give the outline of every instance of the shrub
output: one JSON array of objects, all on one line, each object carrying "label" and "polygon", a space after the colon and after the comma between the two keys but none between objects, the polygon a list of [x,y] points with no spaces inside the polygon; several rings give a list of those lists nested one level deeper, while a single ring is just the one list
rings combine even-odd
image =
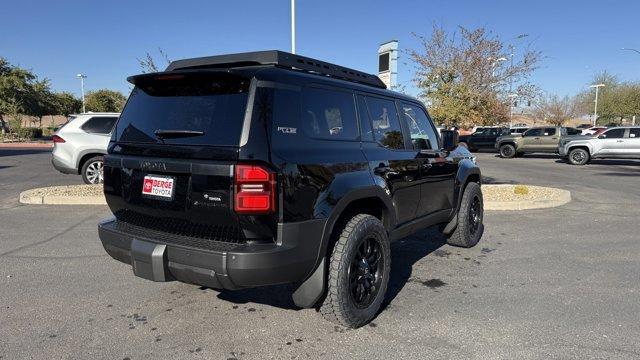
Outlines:
[{"label": "shrub", "polygon": [[519,195],[527,195],[529,194],[529,190],[527,186],[521,185],[516,185],[513,190],[514,194]]},{"label": "shrub", "polygon": [[42,137],[43,133],[42,128],[25,127],[17,129],[16,133],[19,139],[27,139],[31,140],[33,139]]}]

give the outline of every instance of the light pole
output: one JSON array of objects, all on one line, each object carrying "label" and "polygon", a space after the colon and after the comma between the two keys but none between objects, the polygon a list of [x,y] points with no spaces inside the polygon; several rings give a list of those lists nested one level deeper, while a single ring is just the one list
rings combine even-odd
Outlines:
[{"label": "light pole", "polygon": [[632,48],[621,48],[621,50],[626,50],[635,52],[639,54],[640,54],[640,50],[639,50]]},{"label": "light pole", "polygon": [[504,57],[500,57],[494,60],[493,59],[492,57],[490,57],[486,58],[490,61],[491,61],[492,77],[495,77],[495,68],[498,64],[499,62],[508,60]]},{"label": "light pole", "polygon": [[86,112],[85,107],[85,103],[84,84],[84,79],[88,77],[85,74],[79,73],[76,75],[79,79],[80,77],[81,85],[82,104],[82,112],[84,113]]},{"label": "light pole", "polygon": [[296,52],[296,36],[295,31],[296,33],[295,18],[295,0],[291,0],[291,51],[294,55]]},{"label": "light pole", "polygon": [[513,127],[513,119],[512,121],[513,113],[513,104],[515,100],[518,96],[517,94],[509,94],[508,96],[510,99],[510,128]]},{"label": "light pole", "polygon": [[596,90],[595,98],[594,115],[593,126],[596,126],[597,118],[597,112],[598,98],[599,88],[605,86],[605,84],[601,83],[602,84],[598,84],[590,85],[591,88],[595,88]]}]

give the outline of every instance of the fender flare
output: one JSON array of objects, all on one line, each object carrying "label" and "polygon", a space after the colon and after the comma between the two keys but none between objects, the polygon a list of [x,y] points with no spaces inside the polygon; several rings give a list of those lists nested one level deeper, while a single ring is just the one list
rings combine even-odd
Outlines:
[{"label": "fender flare", "polygon": [[377,186],[370,186],[356,189],[348,193],[339,200],[333,207],[332,211],[325,224],[313,270],[297,288],[292,295],[293,300],[296,305],[303,308],[308,308],[312,307],[319,301],[325,290],[326,286],[326,272],[328,264],[325,260],[329,244],[337,221],[351,203],[358,200],[369,198],[377,198],[385,204],[386,209],[383,209],[385,222],[385,227],[388,231],[394,227],[396,223],[396,219],[391,198],[386,193],[383,189]]},{"label": "fender flare", "polygon": [[80,163],[83,158],[84,157],[89,154],[92,154],[107,155],[107,151],[106,150],[96,149],[87,149],[80,151],[77,156],[76,167],[78,174],[80,174],[82,169],[81,168]]},{"label": "fender flare", "polygon": [[457,220],[463,194],[470,177],[473,176],[477,176],[480,184],[482,181],[481,169],[469,159],[463,159],[459,164],[458,170],[456,174],[455,188],[454,192],[456,207],[451,219],[444,228],[443,233],[447,235],[452,233],[455,229],[457,225]]}]

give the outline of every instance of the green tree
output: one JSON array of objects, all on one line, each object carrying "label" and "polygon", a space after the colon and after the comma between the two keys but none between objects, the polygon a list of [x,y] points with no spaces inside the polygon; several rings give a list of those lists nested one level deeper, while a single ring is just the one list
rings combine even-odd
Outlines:
[{"label": "green tree", "polygon": [[421,41],[421,48],[417,50],[410,50],[408,54],[417,67],[414,79],[433,116],[439,123],[469,127],[473,125],[488,125],[508,121],[510,92],[516,93],[520,99],[531,99],[538,95],[538,88],[528,82],[529,75],[536,69],[541,58],[541,52],[527,50],[515,55],[514,47],[506,44],[483,27],[471,30],[460,26],[458,32],[448,33],[441,27],[435,26],[429,38],[413,34]]},{"label": "green tree", "polygon": [[96,112],[120,112],[124,106],[126,99],[124,95],[119,92],[105,89],[95,91],[91,91],[86,94],[85,99],[86,110]]},{"label": "green tree", "polygon": [[[602,124],[615,123],[619,123],[624,119],[628,119],[634,116],[640,116],[640,82],[622,82],[615,76],[606,71],[602,71],[593,77],[592,84],[603,84],[606,86],[600,87],[598,95],[598,123]],[[593,114],[595,97],[595,89],[589,88],[576,95],[575,101],[576,107],[580,114],[587,115]]]},{"label": "green tree", "polygon": [[82,102],[72,94],[67,92],[54,93],[57,110],[56,113],[63,115],[68,117],[71,114],[80,112],[82,107]]},{"label": "green tree", "polygon": [[4,58],[0,58],[0,125],[3,135],[9,127],[3,115],[7,114],[12,116],[14,120],[11,125],[15,128],[21,126],[21,122],[16,121],[17,118],[21,119],[26,109],[32,102],[32,98],[33,94],[32,87],[36,77],[31,71],[12,65]]}]

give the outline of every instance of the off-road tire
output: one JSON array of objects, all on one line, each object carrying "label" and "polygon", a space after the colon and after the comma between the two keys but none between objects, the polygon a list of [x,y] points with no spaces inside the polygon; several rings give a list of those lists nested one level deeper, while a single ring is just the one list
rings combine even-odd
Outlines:
[{"label": "off-road tire", "polygon": [[[480,184],[473,182],[469,182],[466,187],[461,202],[460,208],[457,215],[457,224],[456,228],[446,241],[450,245],[468,248],[475,246],[479,241],[482,236],[484,230],[483,221],[483,199]],[[471,212],[476,200],[478,201],[477,205],[479,205],[478,224],[474,226]]]},{"label": "off-road tire", "polygon": [[512,158],[516,155],[516,151],[515,147],[511,144],[504,144],[499,147],[500,156],[504,158]]},{"label": "off-road tire", "polygon": [[582,148],[575,148],[570,150],[567,159],[570,164],[575,165],[583,165],[587,164],[590,160],[590,155],[588,151]]},{"label": "off-road tire", "polygon": [[93,177],[91,173],[97,170],[101,170],[103,166],[103,156],[94,156],[84,162],[81,169],[81,173],[83,180],[86,184],[98,184],[103,182],[103,178],[102,175],[99,175],[98,178]]},{"label": "off-road tire", "polygon": [[[332,322],[346,327],[355,328],[361,327],[371,321],[377,314],[385,296],[389,279],[391,258],[390,246],[386,231],[379,219],[370,215],[364,214],[358,214],[348,221],[340,233],[329,257],[327,287],[326,297],[320,307],[320,311],[324,318]],[[358,308],[351,292],[349,277],[349,270],[361,244],[367,239],[376,241],[379,245],[380,257],[383,262],[381,272],[382,280],[370,304],[363,308]]]}]

